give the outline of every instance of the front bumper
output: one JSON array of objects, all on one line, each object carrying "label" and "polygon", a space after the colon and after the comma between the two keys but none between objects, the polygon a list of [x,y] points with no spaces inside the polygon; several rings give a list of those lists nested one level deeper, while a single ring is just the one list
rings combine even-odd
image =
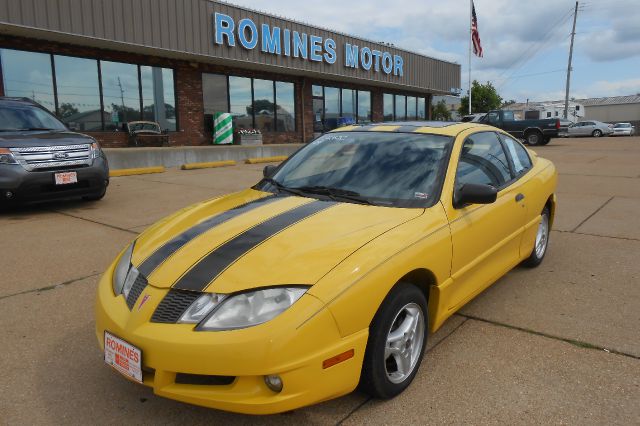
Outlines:
[{"label": "front bumper", "polygon": [[[104,332],[107,331],[142,349],[143,380],[157,395],[197,405],[229,411],[251,414],[269,414],[287,411],[353,392],[358,383],[368,336],[368,329],[342,338],[331,314],[317,298],[307,294],[281,315],[264,324],[246,329],[217,332],[195,332],[194,325],[150,323],[149,319],[168,290],[147,286],[130,312],[123,296],[114,297],[111,284],[112,266],[104,275],[99,285],[96,307],[96,333],[100,346],[104,351]],[[176,382],[176,375],[234,376],[232,384],[185,384]],[[354,348],[354,358],[323,370],[323,361]],[[278,374],[285,385],[279,394],[272,391],[264,384],[264,375]],[[138,306],[146,294],[148,301],[142,306]]]},{"label": "front bumper", "polygon": [[[86,196],[98,196],[104,191],[109,182],[109,169],[106,161],[102,156],[93,160],[92,166],[57,170],[35,171],[27,171],[20,165],[0,165],[0,204],[15,202],[48,201],[52,200]],[[77,172],[78,183],[55,186],[54,174],[69,171]],[[11,195],[7,196],[8,191]]]}]

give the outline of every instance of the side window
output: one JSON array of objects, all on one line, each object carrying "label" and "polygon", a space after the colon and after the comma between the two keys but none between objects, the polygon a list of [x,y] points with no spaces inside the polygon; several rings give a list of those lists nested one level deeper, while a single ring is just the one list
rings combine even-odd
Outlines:
[{"label": "side window", "polygon": [[473,135],[467,138],[463,145],[456,175],[456,186],[460,186],[466,183],[481,184],[491,185],[497,188],[501,187],[512,178],[507,158],[502,146],[495,133],[491,132],[481,132]]},{"label": "side window", "polygon": [[516,174],[518,176],[525,173],[532,167],[532,163],[530,158],[526,150],[519,142],[512,138],[503,134],[499,134],[505,144],[510,157],[511,156],[514,167],[514,171]]},{"label": "side window", "polygon": [[490,113],[487,115],[488,121],[490,124],[498,123],[498,114],[494,112],[495,113]]},{"label": "side window", "polygon": [[514,115],[513,111],[503,111],[503,121],[514,121]]}]

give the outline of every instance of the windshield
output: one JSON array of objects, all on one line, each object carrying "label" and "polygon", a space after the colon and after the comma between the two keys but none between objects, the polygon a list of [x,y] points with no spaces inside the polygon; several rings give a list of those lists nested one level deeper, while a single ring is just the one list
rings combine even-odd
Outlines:
[{"label": "windshield", "polygon": [[436,202],[438,197],[445,164],[453,138],[439,135],[379,132],[357,132],[337,132],[324,135],[312,142],[283,164],[273,177],[271,184],[286,188],[299,189],[304,196],[327,195],[340,201],[363,201],[367,204],[401,207],[427,207]]},{"label": "windshield", "polygon": [[619,123],[614,125],[615,128],[630,128],[631,126],[631,124],[629,123]]},{"label": "windshield", "polygon": [[0,105],[0,131],[52,130],[66,130],[65,126],[51,114],[36,106],[23,104],[14,104],[12,105]]}]

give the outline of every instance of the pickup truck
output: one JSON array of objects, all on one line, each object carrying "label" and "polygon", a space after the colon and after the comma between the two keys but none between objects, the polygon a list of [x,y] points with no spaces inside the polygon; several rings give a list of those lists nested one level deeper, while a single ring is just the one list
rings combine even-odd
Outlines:
[{"label": "pickup truck", "polygon": [[551,138],[559,137],[559,135],[567,132],[566,124],[562,123],[558,118],[531,120],[515,120],[513,111],[499,110],[494,110],[488,112],[480,122],[486,124],[499,128],[509,133],[516,138],[522,139],[530,145],[544,145],[548,144]]}]

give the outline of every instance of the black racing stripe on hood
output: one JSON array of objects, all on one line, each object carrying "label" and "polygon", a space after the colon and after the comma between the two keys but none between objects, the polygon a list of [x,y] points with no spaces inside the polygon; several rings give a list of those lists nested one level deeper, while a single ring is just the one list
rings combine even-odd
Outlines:
[{"label": "black racing stripe on hood", "polygon": [[250,201],[207,219],[188,229],[172,239],[159,248],[154,253],[141,263],[138,269],[144,276],[149,276],[154,270],[174,253],[196,237],[213,228],[227,221],[256,208],[274,201],[279,198],[274,194],[265,197]]},{"label": "black racing stripe on hood", "polygon": [[173,284],[173,288],[192,291],[203,291],[208,285],[212,281],[226,269],[245,254],[268,239],[296,223],[302,220],[337,204],[333,202],[323,201],[313,201],[285,212],[257,225],[223,244],[208,254]]}]

